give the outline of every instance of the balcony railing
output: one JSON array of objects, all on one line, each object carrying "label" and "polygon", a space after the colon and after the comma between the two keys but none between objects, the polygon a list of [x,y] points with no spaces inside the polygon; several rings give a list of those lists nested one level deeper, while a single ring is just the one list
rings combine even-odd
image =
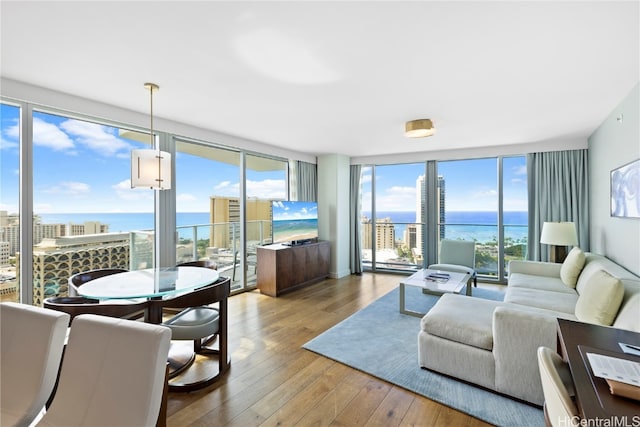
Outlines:
[{"label": "balcony railing", "polygon": [[[448,223],[439,225],[438,238],[472,240],[476,242],[476,270],[480,276],[490,280],[497,280],[508,276],[508,262],[515,259],[525,259],[527,252],[527,225],[503,225],[503,243],[498,242],[498,226],[494,224],[459,224]],[[388,271],[414,271],[422,267],[423,260],[420,235],[424,224],[408,223],[378,222],[375,226],[375,268]],[[362,262],[365,269],[373,268],[374,253],[371,242],[371,223],[363,222],[361,239],[362,245]],[[503,274],[499,275],[499,264],[504,265]],[[501,252],[503,256],[502,263],[498,262]]]}]

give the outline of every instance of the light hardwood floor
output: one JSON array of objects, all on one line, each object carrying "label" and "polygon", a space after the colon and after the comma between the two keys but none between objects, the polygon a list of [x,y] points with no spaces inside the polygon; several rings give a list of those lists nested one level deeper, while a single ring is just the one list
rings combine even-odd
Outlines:
[{"label": "light hardwood floor", "polygon": [[484,422],[361,372],[301,348],[303,344],[349,316],[397,286],[401,276],[395,275],[366,273],[361,276],[351,276],[336,280],[327,280],[275,298],[262,295],[257,291],[235,295],[229,299],[229,342],[231,357],[231,369],[224,379],[206,389],[187,394],[181,393],[169,393],[167,426],[236,426],[240,427],[261,426],[488,426]]}]

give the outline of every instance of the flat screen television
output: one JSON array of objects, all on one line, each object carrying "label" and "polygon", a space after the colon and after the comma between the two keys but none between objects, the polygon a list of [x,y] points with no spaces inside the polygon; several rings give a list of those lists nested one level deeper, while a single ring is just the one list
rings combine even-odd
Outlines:
[{"label": "flat screen television", "polygon": [[301,244],[316,240],[318,236],[317,202],[297,201],[272,201],[272,243]]}]

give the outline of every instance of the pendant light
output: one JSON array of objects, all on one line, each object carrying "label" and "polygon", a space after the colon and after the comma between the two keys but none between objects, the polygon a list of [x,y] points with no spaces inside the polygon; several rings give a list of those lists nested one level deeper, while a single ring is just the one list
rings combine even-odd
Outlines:
[{"label": "pendant light", "polygon": [[154,149],[146,149],[132,150],[131,155],[131,188],[148,188],[156,190],[166,190],[171,189],[171,154],[167,152],[161,151],[155,142],[155,138],[153,126],[153,92],[159,90],[159,85],[152,83],[145,83],[144,85],[150,92],[150,136]]}]

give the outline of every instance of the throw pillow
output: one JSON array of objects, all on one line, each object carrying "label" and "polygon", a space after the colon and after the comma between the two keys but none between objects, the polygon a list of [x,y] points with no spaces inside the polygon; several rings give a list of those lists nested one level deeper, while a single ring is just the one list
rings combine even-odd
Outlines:
[{"label": "throw pillow", "polygon": [[579,296],[575,309],[575,315],[580,321],[602,325],[610,326],[614,321],[624,296],[624,287],[621,281],[603,270],[599,270],[593,274],[583,288],[582,292]]},{"label": "throw pillow", "polygon": [[575,288],[579,276],[584,266],[586,257],[583,251],[579,247],[574,247],[567,256],[561,267],[560,276],[563,283],[571,288]]}]

